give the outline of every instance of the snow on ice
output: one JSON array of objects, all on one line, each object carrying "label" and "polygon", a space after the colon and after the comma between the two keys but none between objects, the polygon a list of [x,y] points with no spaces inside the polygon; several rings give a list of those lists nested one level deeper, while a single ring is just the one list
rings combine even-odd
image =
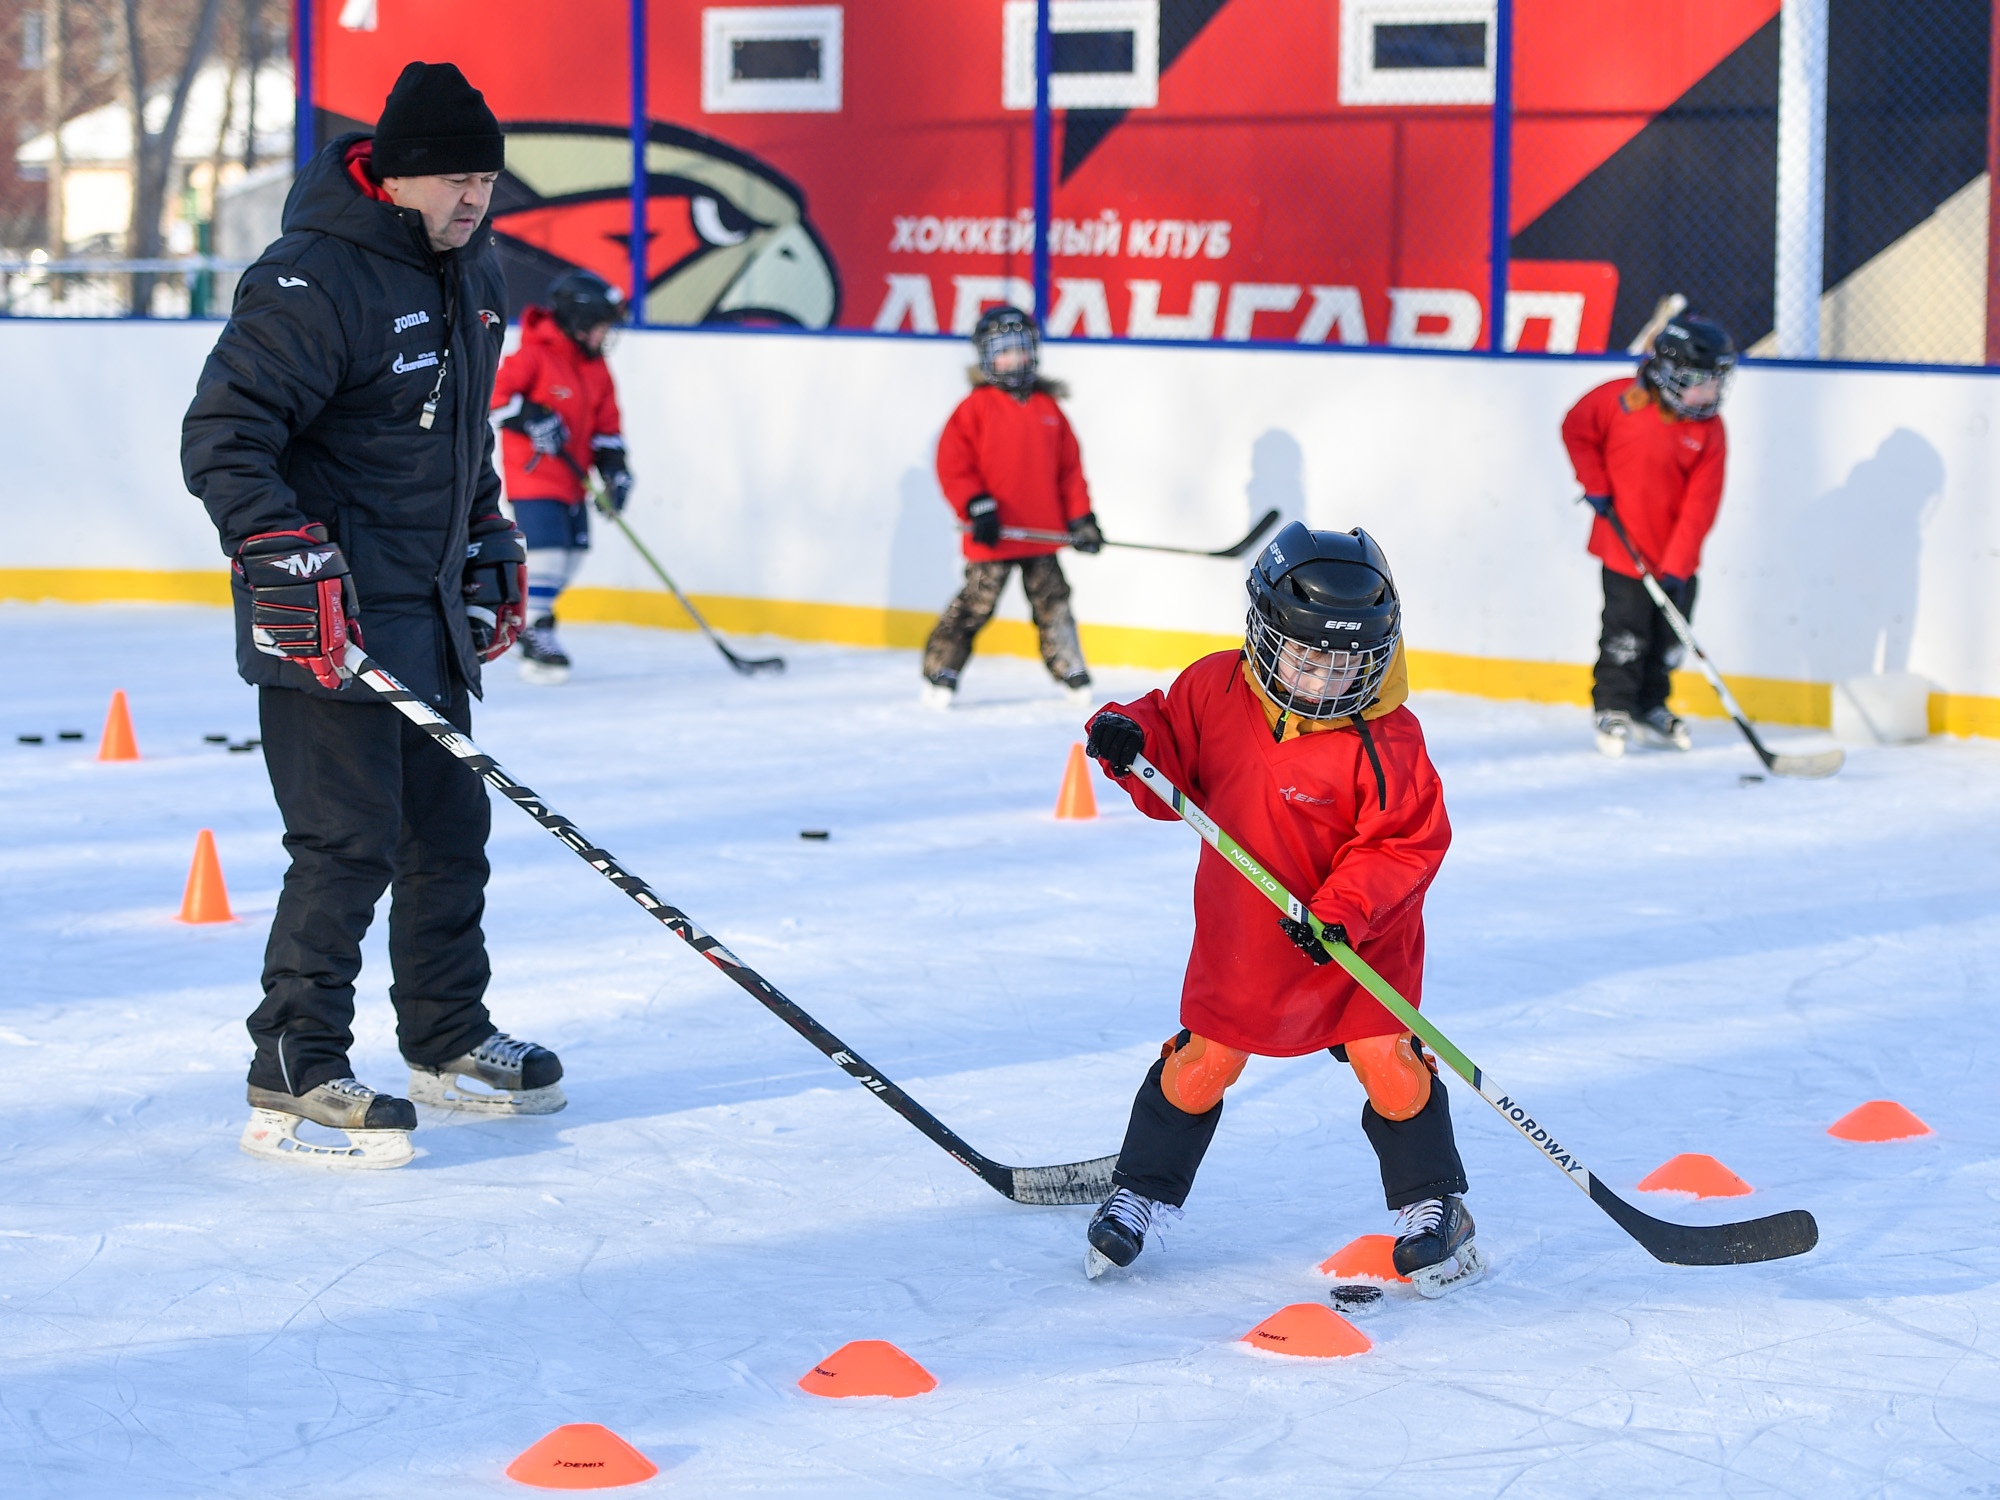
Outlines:
[{"label": "snow on ice", "polygon": [[[1325,1057],[1251,1063],[1182,1221],[1124,1277],[1082,1278],[1084,1210],[1013,1206],[943,1155],[512,808],[496,805],[488,922],[498,1023],[561,1051],[571,1107],[542,1120],[425,1119],[409,1169],[345,1175],[241,1155],[246,1014],[285,858],[260,760],[202,739],[255,734],[255,694],[234,679],[226,617],[206,609],[0,609],[5,983],[0,988],[0,1490],[10,1496],[477,1496],[513,1490],[504,1465],[558,1423],[603,1422],[660,1464],[659,1492],[726,1495],[1979,1495],[2000,1493],[2000,1132],[1992,1076],[2000,1060],[2000,746],[1969,741],[1860,752],[1828,783],[1739,782],[1756,765],[1727,723],[1700,721],[1693,755],[1600,760],[1581,710],[1419,697],[1458,835],[1431,900],[1427,1013],[1619,1192],[1679,1151],[1712,1153],[1758,1190],[1737,1200],[1636,1199],[1651,1212],[1703,1223],[1806,1206],[1823,1235],[1808,1257],[1744,1269],[1656,1265],[1459,1084],[1452,1093],[1490,1276],[1436,1305],[1393,1294],[1364,1325],[1375,1349],[1349,1361],[1286,1361],[1238,1341],[1278,1306],[1327,1296],[1316,1262],[1356,1235],[1387,1230],[1352,1075]],[[1101,783],[1099,821],[1059,824],[1049,813],[1081,717],[1029,662],[976,658],[950,715],[922,710],[910,654],[793,647],[785,677],[740,681],[694,636],[599,627],[571,631],[576,678],[550,691],[497,671],[474,733],[504,764],[981,1149],[1013,1164],[1066,1161],[1116,1150],[1134,1085],[1175,1021],[1195,835],[1144,819]],[[861,1338],[892,1340],[940,1381],[910,1401],[814,1399],[795,1383],[826,1352]],[[380,924],[369,943],[353,1060],[365,1082],[401,1090]],[[197,830],[214,828],[240,922],[192,929],[173,920]],[[1908,1104],[1937,1134],[1886,1146],[1841,1143],[1824,1127],[1874,1097]],[[143,762],[100,766],[91,755],[110,691],[129,690]],[[1106,696],[1133,696],[1149,678],[1103,673]]]}]

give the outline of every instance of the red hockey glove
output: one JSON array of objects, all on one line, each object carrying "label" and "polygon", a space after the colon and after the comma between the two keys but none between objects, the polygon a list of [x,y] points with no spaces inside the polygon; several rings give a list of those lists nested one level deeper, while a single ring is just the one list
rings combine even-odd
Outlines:
[{"label": "red hockey glove", "polygon": [[235,564],[252,590],[252,641],[260,652],[289,659],[310,671],[324,687],[337,690],[350,675],[343,663],[347,641],[362,642],[357,619],[358,600],[340,547],[327,541],[326,527],[315,522],[300,529],[254,535],[240,546]]},{"label": "red hockey glove", "polygon": [[1130,773],[1132,759],[1144,752],[1145,734],[1142,727],[1128,717],[1107,709],[1094,716],[1089,723],[1085,751],[1087,755],[1106,762],[1112,775],[1122,777]]},{"label": "red hockey glove", "polygon": [[1001,541],[1001,526],[998,501],[991,496],[981,495],[970,500],[967,509],[971,540],[978,545],[988,547],[996,546]]},{"label": "red hockey glove", "polygon": [[[1280,917],[1277,922],[1285,934],[1317,966],[1334,961],[1333,955],[1321,941],[1315,937],[1309,924],[1286,917]],[[1344,927],[1339,924],[1325,924],[1324,931],[1328,940],[1345,944],[1349,943]]]},{"label": "red hockey glove", "polygon": [[476,519],[471,523],[462,585],[473,646],[484,663],[493,661],[510,649],[526,625],[527,597],[526,545],[524,535],[504,516],[497,513]]}]

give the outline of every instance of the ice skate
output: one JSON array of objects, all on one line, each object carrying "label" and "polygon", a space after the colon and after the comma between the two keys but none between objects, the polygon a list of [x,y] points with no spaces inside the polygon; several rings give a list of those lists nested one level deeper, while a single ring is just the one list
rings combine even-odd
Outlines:
[{"label": "ice skate", "polygon": [[926,680],[920,700],[925,707],[942,712],[950,709],[955,701],[958,683],[956,673],[942,672],[935,678]]},{"label": "ice skate", "polygon": [[1651,748],[1689,751],[1692,747],[1691,734],[1683,720],[1662,704],[1638,716],[1635,723],[1642,741]]},{"label": "ice skate", "polygon": [[462,1056],[436,1068],[413,1064],[409,1087],[410,1099],[427,1105],[501,1115],[551,1114],[565,1108],[566,1098],[558,1083],[564,1072],[556,1054],[542,1046],[496,1033]]},{"label": "ice skate", "polygon": [[[240,1139],[241,1149],[255,1156],[302,1161],[347,1169],[389,1169],[407,1164],[416,1154],[408,1137],[417,1124],[415,1109],[408,1100],[380,1095],[351,1077],[324,1082],[301,1096],[251,1085],[247,1091],[253,1114]],[[307,1121],[344,1133],[345,1145],[298,1138],[298,1125]]]},{"label": "ice skate", "polygon": [[571,662],[558,641],[553,616],[545,615],[528,626],[520,638],[521,660],[520,675],[524,682],[542,685],[555,685],[565,682],[570,674]]},{"label": "ice skate", "polygon": [[1398,1273],[1408,1277],[1420,1295],[1434,1300],[1478,1280],[1487,1268],[1474,1241],[1475,1222],[1458,1195],[1420,1200],[1399,1210],[1392,1260]]},{"label": "ice skate", "polygon": [[1085,1265],[1085,1276],[1094,1280],[1110,1269],[1129,1267],[1143,1249],[1147,1233],[1163,1215],[1179,1216],[1182,1211],[1178,1207],[1153,1200],[1119,1187],[1096,1212],[1087,1231],[1088,1246]]},{"label": "ice skate", "polygon": [[1063,686],[1070,701],[1080,705],[1090,704],[1094,697],[1091,680],[1087,672],[1080,672],[1064,680]]},{"label": "ice skate", "polygon": [[1634,736],[1634,722],[1629,714],[1620,710],[1610,710],[1597,714],[1595,724],[1596,746],[1599,752],[1607,757],[1618,758],[1624,756]]}]

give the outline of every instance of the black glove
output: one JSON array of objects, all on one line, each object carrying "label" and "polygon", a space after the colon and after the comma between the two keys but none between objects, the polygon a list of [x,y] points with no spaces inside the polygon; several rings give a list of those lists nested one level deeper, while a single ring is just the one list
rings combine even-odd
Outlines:
[{"label": "black glove", "polygon": [[341,549],[327,540],[326,526],[314,522],[296,530],[258,534],[247,539],[238,550],[236,566],[252,590],[252,637],[257,651],[292,660],[309,671],[325,688],[338,689],[349,675],[343,661],[347,640],[362,641],[355,616],[359,603]]},{"label": "black glove", "polygon": [[469,526],[467,556],[461,581],[472,642],[482,661],[491,662],[509,650],[526,624],[527,604],[526,548],[524,535],[504,516],[497,513],[475,519]]},{"label": "black glove", "polygon": [[[1315,937],[1309,924],[1303,921],[1295,921],[1288,917],[1280,917],[1277,922],[1287,937],[1309,957],[1317,967],[1333,961],[1333,955],[1321,941]],[[1347,944],[1348,940],[1343,926],[1339,924],[1325,924],[1323,929],[1327,940]]]},{"label": "black glove", "polygon": [[1132,760],[1144,751],[1146,734],[1140,725],[1125,715],[1105,709],[1089,722],[1085,751],[1087,755],[1105,761],[1114,776],[1122,777],[1130,773]]},{"label": "black glove", "polygon": [[1663,591],[1679,611],[1685,616],[1688,610],[1691,579],[1668,575],[1656,575],[1656,579]]},{"label": "black glove", "polygon": [[1098,553],[1104,545],[1104,539],[1093,512],[1070,521],[1067,528],[1072,545],[1077,552],[1088,555]]},{"label": "black glove", "polygon": [[1613,508],[1613,500],[1611,496],[1605,495],[1591,495],[1587,494],[1582,497],[1583,502],[1590,506],[1598,517],[1609,517]]},{"label": "black glove", "polygon": [[634,480],[627,466],[623,446],[593,445],[593,462],[604,483],[607,498],[613,513],[622,513],[628,503]]},{"label": "black glove", "polygon": [[551,456],[563,451],[569,443],[569,429],[560,414],[535,402],[524,401],[518,410],[501,423],[501,427],[521,433],[528,438],[536,458],[531,461],[530,468],[544,456]]},{"label": "black glove", "polygon": [[972,499],[967,508],[967,514],[971,524],[970,533],[972,541],[980,546],[991,547],[997,545],[1001,539],[1001,527],[998,502],[990,496],[980,495]]}]

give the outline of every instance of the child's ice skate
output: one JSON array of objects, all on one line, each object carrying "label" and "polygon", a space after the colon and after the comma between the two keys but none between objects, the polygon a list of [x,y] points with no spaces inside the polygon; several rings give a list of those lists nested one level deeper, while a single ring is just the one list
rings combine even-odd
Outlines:
[{"label": "child's ice skate", "polygon": [[1428,1298],[1438,1298],[1480,1279],[1487,1267],[1474,1241],[1475,1222],[1458,1195],[1449,1194],[1409,1204],[1399,1211],[1393,1257],[1396,1271],[1410,1279],[1418,1293]]},{"label": "child's ice skate", "polygon": [[1085,1265],[1086,1276],[1094,1280],[1109,1269],[1129,1267],[1143,1249],[1147,1232],[1164,1215],[1181,1216],[1180,1208],[1119,1188],[1096,1212],[1087,1231],[1088,1247]]},{"label": "child's ice skate", "polygon": [[556,623],[552,616],[544,615],[532,623],[522,632],[519,642],[521,654],[520,675],[524,682],[541,685],[556,685],[567,681],[571,670],[571,660],[563,650],[556,634]]},{"label": "child's ice skate", "polygon": [[[247,1091],[253,1114],[240,1139],[240,1147],[250,1154],[275,1159],[290,1159],[349,1169],[385,1169],[403,1166],[416,1156],[408,1136],[418,1123],[413,1105],[407,1100],[379,1094],[350,1077],[322,1083],[301,1096],[251,1085]],[[305,1121],[343,1132],[346,1144],[299,1139],[296,1129]]]},{"label": "child's ice skate", "polygon": [[1631,715],[1621,710],[1607,710],[1597,714],[1595,721],[1595,737],[1597,750],[1605,756],[1615,758],[1623,757],[1634,740],[1635,726]]},{"label": "child's ice skate", "polygon": [[469,1052],[436,1068],[412,1064],[409,1092],[413,1101],[430,1105],[493,1114],[549,1114],[565,1108],[566,1098],[558,1083],[564,1072],[556,1054],[544,1047],[496,1032]]}]

